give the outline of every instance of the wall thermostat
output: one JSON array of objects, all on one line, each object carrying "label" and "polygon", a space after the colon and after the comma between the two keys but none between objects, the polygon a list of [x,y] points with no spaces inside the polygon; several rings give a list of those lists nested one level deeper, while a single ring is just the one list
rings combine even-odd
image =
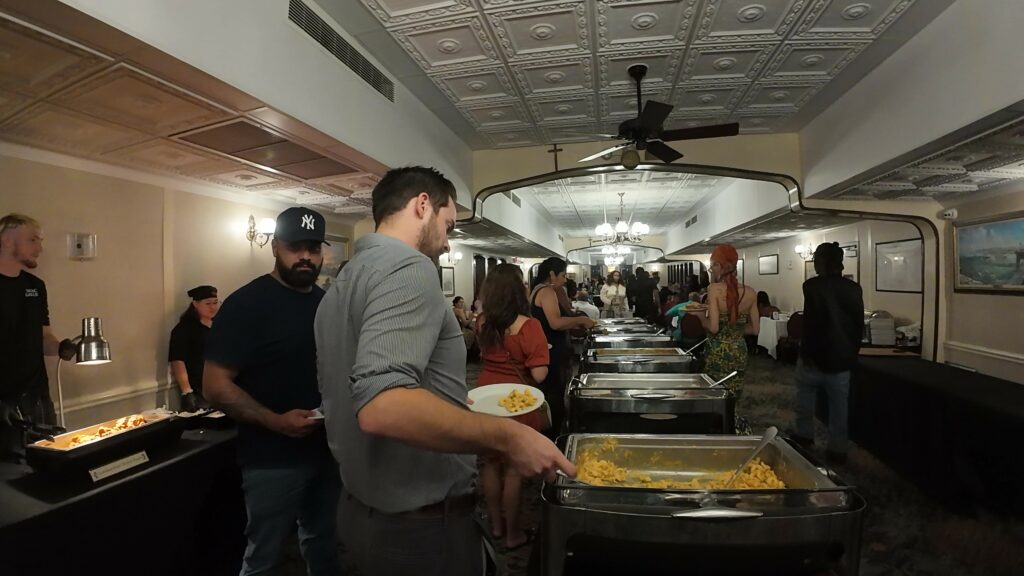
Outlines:
[{"label": "wall thermostat", "polygon": [[67,242],[68,258],[72,260],[83,261],[96,259],[97,235],[92,233],[69,233],[67,236]]}]

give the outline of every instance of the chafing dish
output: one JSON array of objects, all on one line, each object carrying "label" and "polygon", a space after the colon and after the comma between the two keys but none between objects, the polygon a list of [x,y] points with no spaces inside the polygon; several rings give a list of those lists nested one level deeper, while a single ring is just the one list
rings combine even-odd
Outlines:
[{"label": "chafing dish", "polygon": [[679,348],[593,348],[588,350],[584,357],[582,373],[685,373],[689,371],[693,357]]},{"label": "chafing dish", "polygon": [[[587,485],[563,478],[542,487],[543,512],[540,552],[543,575],[560,576],[565,571],[575,573],[654,573],[664,571],[666,566],[686,566],[686,573],[735,575],[766,574],[808,575],[832,571],[837,574],[857,574],[865,501],[848,485],[817,467],[784,440],[775,440],[759,456],[787,486],[780,489],[661,489]],[[761,438],[754,436],[685,436],[618,434],[569,434],[564,454],[575,463],[584,450],[599,450],[599,457],[656,480],[686,481],[730,471],[741,463]],[[606,449],[610,438],[618,444]]]},{"label": "chafing dish", "polygon": [[674,343],[670,335],[646,334],[607,334],[605,335],[595,335],[590,337],[590,345],[594,348],[645,348],[672,347]]},{"label": "chafing dish", "polygon": [[626,325],[602,326],[596,326],[590,330],[590,335],[614,335],[618,334],[622,335],[629,334],[655,334],[663,330],[656,326],[648,324],[628,324]]},{"label": "chafing dish", "polygon": [[570,432],[613,433],[703,434],[733,434],[735,430],[735,396],[724,387],[712,387],[714,381],[705,374],[674,374],[670,373],[632,374],[588,373],[572,380],[566,390]]},{"label": "chafing dish", "polygon": [[642,324],[640,325],[646,324],[646,320],[642,318],[604,318],[597,321],[597,326],[614,326],[619,325]]},{"label": "chafing dish", "polygon": [[96,435],[102,428],[113,429],[119,418],[55,436],[53,440],[41,440],[28,445],[26,449],[26,461],[35,471],[60,473],[79,472],[105,464],[130,454],[149,449],[177,440],[184,429],[184,421],[169,414],[142,415],[144,422],[137,426],[102,437],[82,444],[74,445],[71,439],[81,435]]}]

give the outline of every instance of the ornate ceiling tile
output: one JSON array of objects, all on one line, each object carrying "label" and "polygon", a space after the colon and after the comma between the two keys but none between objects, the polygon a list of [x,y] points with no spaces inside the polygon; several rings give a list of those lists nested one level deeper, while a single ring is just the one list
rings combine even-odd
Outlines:
[{"label": "ornate ceiling tile", "polygon": [[591,42],[587,24],[587,2],[573,2],[543,3],[538,5],[490,12],[488,18],[493,32],[507,59],[514,60],[570,56],[589,52]]},{"label": "ornate ceiling tile", "polygon": [[1,137],[45,149],[60,151],[82,156],[93,156],[148,139],[149,137],[143,133],[50,104],[43,103],[32,107],[6,121],[0,128]]},{"label": "ornate ceiling tile", "polygon": [[94,72],[111,63],[110,59],[82,49],[37,31],[5,19],[0,19],[0,87],[20,94],[36,97],[43,96],[72,81]]},{"label": "ornate ceiling tile", "polygon": [[650,0],[646,1],[626,0],[604,0],[597,2],[597,38],[599,51],[618,51],[630,49],[642,49],[665,48],[684,45],[689,35],[693,16],[696,11],[697,0]]},{"label": "ornate ceiling tile", "polygon": [[741,133],[760,133],[775,132],[787,119],[789,115],[782,115],[778,114],[773,111],[742,111],[733,115],[732,119],[740,123],[740,129]]},{"label": "ornate ceiling tile", "polygon": [[741,82],[755,79],[766,64],[777,46],[773,44],[741,44],[737,45],[724,45],[694,46],[688,50],[679,81],[681,83],[698,82]]},{"label": "ornate ceiling tile", "polygon": [[509,130],[481,131],[481,134],[491,142],[492,146],[497,148],[527,146],[543,143],[537,136],[532,127],[522,127]]},{"label": "ornate ceiling tile", "polygon": [[371,13],[379,19],[384,26],[391,27],[417,23],[429,20],[461,16],[470,13],[474,10],[470,0],[359,0],[367,7]]},{"label": "ornate ceiling tile", "polygon": [[206,180],[239,189],[251,191],[271,190],[279,188],[299,186],[298,182],[268,172],[244,165],[238,164],[234,169],[201,175],[200,177]]},{"label": "ornate ceiling tile", "polygon": [[773,80],[782,79],[831,80],[867,46],[868,42],[851,42],[833,43],[812,42],[808,43],[785,43],[765,72],[764,78]]},{"label": "ornate ceiling tile", "polygon": [[759,82],[750,87],[740,106],[745,111],[752,112],[761,110],[792,113],[801,107],[821,89],[825,86],[826,82],[809,82],[777,81],[763,83]]},{"label": "ornate ceiling tile", "polygon": [[[638,111],[638,104],[635,90],[610,93],[601,93],[599,97],[601,116],[603,120],[616,120],[620,122],[637,117]],[[664,91],[644,91],[644,100],[653,100],[667,103],[670,95]],[[618,124],[615,124],[616,129],[608,133],[617,133]]]},{"label": "ornate ceiling tile", "polygon": [[431,75],[431,77],[443,92],[454,102],[458,104],[483,100],[502,99],[513,99],[518,97],[503,67],[496,67],[492,69],[451,72]]},{"label": "ornate ceiling tile", "polygon": [[793,39],[865,39],[869,40],[877,38],[911,6],[915,0],[878,0],[855,2],[846,1],[840,2],[829,0],[814,0],[793,35]]},{"label": "ornate ceiling tile", "polygon": [[807,0],[761,0],[760,2],[747,0],[706,0],[698,17],[694,43],[732,43],[765,41],[778,42],[785,38],[791,29],[795,26],[807,4]]},{"label": "ornate ceiling tile", "polygon": [[158,138],[122,148],[104,154],[103,159],[164,172],[170,172],[185,175],[207,174],[217,171],[226,171],[238,165],[233,162],[222,158],[178,143],[174,141]]},{"label": "ornate ceiling tile", "polygon": [[417,25],[393,30],[392,34],[397,41],[425,71],[429,72],[470,67],[492,66],[500,63],[498,56],[484,28],[482,21],[477,17],[467,17]]},{"label": "ornate ceiling tile", "polygon": [[590,56],[585,56],[555,61],[548,61],[521,63],[511,63],[510,67],[523,93],[527,95],[543,95],[553,93],[567,92],[594,91],[594,82]]},{"label": "ornate ceiling tile", "polygon": [[683,114],[690,113],[717,113],[722,114],[732,112],[747,89],[748,84],[735,84],[718,83],[702,85],[688,85],[677,88],[673,96],[672,104],[677,107],[672,112],[678,111]]},{"label": "ornate ceiling tile", "polygon": [[20,109],[26,106],[32,102],[31,98],[16,93],[0,90],[0,119],[6,118]]},{"label": "ornate ceiling tile", "polygon": [[[380,179],[378,176],[363,172],[356,172],[337,176],[333,176],[307,181],[307,183],[332,194],[344,196],[353,196],[357,194],[369,194]],[[364,196],[357,196],[358,199]]]},{"label": "ornate ceiling tile", "polygon": [[473,125],[479,128],[497,129],[514,128],[530,125],[530,118],[521,102],[517,101],[503,102],[458,106],[459,110],[466,116]]},{"label": "ornate ceiling tile", "polygon": [[590,93],[581,95],[565,96],[555,99],[533,99],[527,101],[535,121],[540,124],[547,123],[565,123],[566,121],[585,122],[593,123],[595,121],[594,98]]},{"label": "ornate ceiling tile", "polygon": [[58,94],[51,100],[66,107],[119,124],[136,127],[156,136],[168,135],[229,118],[232,114],[226,110],[151,78],[125,66],[118,66],[110,70],[92,77]]},{"label": "ornate ceiling tile", "polygon": [[[591,142],[596,139],[588,134],[596,131],[592,123],[588,124],[586,120],[582,120],[570,124],[556,125],[550,124],[542,125],[539,129],[543,142],[548,143],[579,142]],[[575,161],[575,158],[570,159]]]},{"label": "ornate ceiling tile", "polygon": [[631,89],[635,90],[635,84],[628,74],[626,69],[635,64],[644,64],[648,66],[648,71],[643,84],[645,91],[653,91],[670,87],[675,80],[682,54],[682,50],[671,50],[669,51],[641,51],[599,55],[600,85],[601,89],[619,89],[624,90]]}]

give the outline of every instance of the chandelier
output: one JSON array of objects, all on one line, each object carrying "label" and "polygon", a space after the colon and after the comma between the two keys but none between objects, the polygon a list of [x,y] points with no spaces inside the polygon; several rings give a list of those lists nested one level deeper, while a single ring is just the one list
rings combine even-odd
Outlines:
[{"label": "chandelier", "polygon": [[601,248],[601,253],[604,257],[604,262],[607,267],[616,267],[624,262],[626,256],[628,256],[631,252],[629,246],[621,245],[606,245]]},{"label": "chandelier", "polygon": [[624,219],[624,192],[619,192],[620,202],[620,214],[614,226],[607,221],[607,216],[605,212],[605,221],[596,227],[594,231],[598,238],[595,242],[602,242],[614,245],[625,243],[641,243],[644,235],[650,233],[650,226],[639,221],[632,221],[632,216],[629,221]]}]

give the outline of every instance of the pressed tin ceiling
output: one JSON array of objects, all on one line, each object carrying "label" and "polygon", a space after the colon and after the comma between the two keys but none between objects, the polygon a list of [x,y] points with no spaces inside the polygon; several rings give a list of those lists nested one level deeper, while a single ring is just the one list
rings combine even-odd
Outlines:
[{"label": "pressed tin ceiling", "polygon": [[448,124],[475,147],[505,147],[595,139],[569,131],[616,132],[617,124],[636,115],[635,91],[625,69],[642,62],[649,67],[643,96],[676,106],[666,127],[684,127],[736,120],[746,134],[797,130],[942,11],[952,0],[770,0],[599,0],[553,1],[477,0],[318,0],[319,4],[373,53],[392,73],[442,118],[461,117]]},{"label": "pressed tin ceiling", "polygon": [[651,235],[663,234],[671,227],[677,225],[684,214],[709,194],[716,192],[734,182],[733,178],[670,172],[640,171],[628,171],[597,174],[551,181],[528,187],[516,189],[513,193],[529,203],[565,236],[577,238],[592,236],[595,227],[604,221],[606,213],[609,222],[614,224],[619,214],[619,193],[623,192],[624,220],[641,221],[651,226]]}]

